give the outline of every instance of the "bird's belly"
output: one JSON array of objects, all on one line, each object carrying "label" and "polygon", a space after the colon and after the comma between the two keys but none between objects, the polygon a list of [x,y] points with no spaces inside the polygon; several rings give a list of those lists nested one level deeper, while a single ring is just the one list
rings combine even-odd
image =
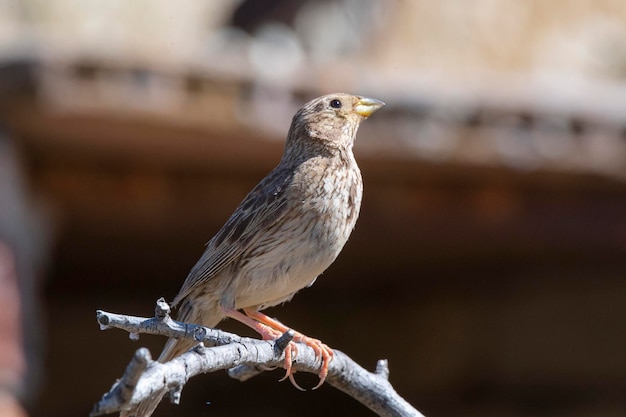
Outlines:
[{"label": "bird's belly", "polygon": [[296,292],[312,283],[335,259],[347,240],[349,234],[337,227],[326,222],[311,222],[309,227],[293,230],[289,238],[279,243],[269,241],[259,246],[257,253],[253,256],[248,257],[249,261],[239,271],[241,279],[236,280],[239,285],[235,292],[235,304],[237,308],[259,307],[259,309],[279,304],[289,300]]},{"label": "bird's belly", "polygon": [[358,216],[362,192],[360,174],[357,170],[335,170],[332,175],[322,175],[307,188],[302,189],[290,197],[291,205],[294,209],[266,230],[265,235],[256,242],[253,249],[245,255],[246,263],[239,268],[236,288],[233,294],[235,305],[239,308],[257,307],[261,308],[275,305],[288,300],[299,290],[311,284],[336,258],[346,242],[356,222]]}]

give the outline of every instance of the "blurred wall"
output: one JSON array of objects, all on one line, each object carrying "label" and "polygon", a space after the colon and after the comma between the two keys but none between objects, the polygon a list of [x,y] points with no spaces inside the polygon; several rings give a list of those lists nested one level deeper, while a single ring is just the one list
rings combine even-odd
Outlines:
[{"label": "blurred wall", "polygon": [[[427,415],[534,416],[613,416],[625,413],[626,362],[621,358],[625,349],[626,273],[626,162],[623,28],[626,5],[613,1],[439,1],[265,1],[109,2],[28,0],[0,2],[0,119],[15,139],[26,180],[19,186],[36,197],[25,204],[41,215],[26,221],[23,238],[44,243],[53,235],[45,277],[34,281],[41,297],[28,301],[45,313],[22,320],[28,348],[45,339],[45,349],[28,366],[41,373],[41,388],[29,383],[22,398],[31,416],[83,415],[122,373],[134,350],[146,344],[155,355],[164,341],[144,335],[137,344],[120,331],[100,332],[95,321],[95,309],[150,316],[156,297],[172,298],[210,237],[217,231],[246,193],[278,162],[291,116],[309,98],[340,89],[386,100],[388,105],[362,126],[355,149],[365,180],[365,195],[358,227],[337,262],[311,287],[269,313],[305,332],[320,338],[371,369],[382,356],[390,360],[391,380],[399,393]],[[181,406],[162,405],[158,415],[272,415],[368,414],[362,406],[329,387],[305,394],[277,382],[278,370],[241,384],[220,373],[197,378],[184,389]],[[296,375],[302,386],[314,386],[315,375]],[[239,325],[225,321],[223,328],[246,333]]]}]

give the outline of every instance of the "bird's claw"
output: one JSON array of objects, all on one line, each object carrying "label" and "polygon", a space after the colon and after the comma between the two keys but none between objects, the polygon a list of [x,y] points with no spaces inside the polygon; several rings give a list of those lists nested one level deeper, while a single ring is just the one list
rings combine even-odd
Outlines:
[{"label": "bird's claw", "polygon": [[[330,348],[319,340],[308,337],[298,333],[294,338],[295,341],[301,342],[312,348],[314,350],[316,358],[316,364],[320,362],[320,371],[319,376],[320,380],[313,390],[317,389],[323,385],[328,374],[329,365],[333,358],[334,354],[331,348]],[[285,350],[285,364],[284,366],[286,371],[285,376],[279,381],[282,381],[289,378],[293,386],[302,391],[306,391],[301,387],[299,386],[295,380],[294,375],[296,371],[292,370],[292,363],[297,355],[297,345],[293,342],[291,342]]]},{"label": "bird's claw", "polygon": [[245,315],[236,310],[226,309],[223,311],[227,316],[231,317],[247,325],[252,328],[260,334],[264,340],[275,340],[280,339],[286,335],[293,337],[286,345],[279,343],[284,350],[285,360],[284,359],[285,376],[279,381],[282,381],[288,378],[297,389],[304,391],[304,389],[297,384],[293,376],[295,372],[292,368],[293,361],[298,353],[296,342],[302,342],[314,350],[316,359],[315,364],[320,364],[319,383],[312,389],[316,389],[323,385],[328,374],[329,365],[333,358],[334,354],[330,347],[318,340],[293,331],[283,324],[257,311],[244,309]]},{"label": "bird's claw", "polygon": [[293,361],[297,355],[297,346],[294,342],[290,342],[285,351],[285,358],[284,365],[286,372],[284,376],[278,381],[281,382],[288,378],[294,387],[301,391],[305,391],[295,380],[294,375],[296,371],[292,369],[292,365]]},{"label": "bird's claw", "polygon": [[307,336],[301,336],[306,340],[302,340],[302,341],[313,348],[315,352],[316,356],[316,364],[320,362],[320,367],[319,380],[318,384],[313,388],[313,390],[317,389],[323,385],[328,374],[329,365],[332,360],[334,356],[333,350],[325,344],[319,340],[306,337]]}]

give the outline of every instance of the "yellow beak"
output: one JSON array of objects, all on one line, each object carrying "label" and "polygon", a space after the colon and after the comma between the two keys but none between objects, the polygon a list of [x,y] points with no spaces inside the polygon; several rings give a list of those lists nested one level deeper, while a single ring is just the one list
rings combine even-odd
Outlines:
[{"label": "yellow beak", "polygon": [[385,103],[379,100],[371,98],[360,97],[354,108],[354,111],[361,116],[366,118],[385,105]]}]

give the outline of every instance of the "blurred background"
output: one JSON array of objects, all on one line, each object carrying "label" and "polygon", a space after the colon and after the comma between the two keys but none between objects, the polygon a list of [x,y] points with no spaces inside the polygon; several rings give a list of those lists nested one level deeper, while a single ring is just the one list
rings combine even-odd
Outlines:
[{"label": "blurred background", "polygon": [[[120,375],[137,347],[148,346],[156,356],[165,340],[146,336],[133,343],[123,331],[99,331],[95,318],[96,309],[151,317],[157,297],[173,298],[204,246],[250,189],[278,162],[292,115],[309,98],[339,90],[382,99],[388,105],[361,126],[355,149],[366,185],[358,226],[338,260],[312,287],[298,294],[291,303],[268,311],[286,323],[345,352],[369,370],[379,358],[389,358],[390,378],[397,391],[427,416],[624,416],[626,405],[626,3],[618,0],[439,0],[248,0],[131,0],[0,0],[0,415],[58,417],[84,415]],[[185,387],[180,407],[162,403],[157,416],[373,415],[366,408],[329,386],[303,393],[281,382],[279,369],[240,384],[221,372],[195,378]],[[297,374],[300,385],[311,387],[318,381],[314,375]],[[251,336],[249,329],[227,321],[221,327]]]}]

